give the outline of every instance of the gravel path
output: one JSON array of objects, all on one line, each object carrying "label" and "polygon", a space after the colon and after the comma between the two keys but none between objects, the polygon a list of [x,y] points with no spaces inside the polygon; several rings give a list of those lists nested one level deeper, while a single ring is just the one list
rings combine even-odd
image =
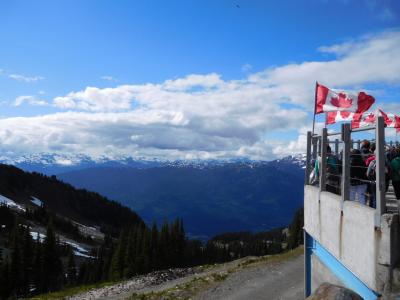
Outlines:
[{"label": "gravel path", "polygon": [[156,292],[165,290],[190,281],[195,278],[201,276],[206,276],[212,273],[225,271],[236,267],[243,261],[249,258],[244,258],[227,263],[218,265],[216,265],[209,270],[203,271],[199,268],[173,269],[158,271],[145,275],[138,276],[126,281],[114,285],[96,289],[69,297],[65,300],[90,300],[94,299],[101,300],[120,300],[125,299],[134,293],[141,294],[151,292]]},{"label": "gravel path", "polygon": [[178,283],[180,278],[186,278],[195,273],[195,268],[186,268],[184,269],[172,269],[161,271],[157,271],[146,275],[136,276],[129,280],[113,285],[101,288],[93,289],[83,293],[66,298],[68,300],[80,300],[103,299],[124,299],[134,293],[154,290],[162,287],[166,284],[176,282]]},{"label": "gravel path", "polygon": [[[205,290],[201,290],[194,299],[199,300],[210,300],[217,299],[230,300],[243,299],[247,300],[268,299],[281,299],[288,300],[303,299],[303,255],[295,255],[297,256],[285,260],[282,262],[264,262],[256,263],[243,268],[242,263],[248,262],[253,259],[249,257],[227,263],[213,266],[204,270],[200,268],[176,269],[155,272],[145,275],[135,277],[127,281],[114,285],[89,291],[69,298],[71,300],[107,299],[112,300],[120,300],[128,298],[131,294],[145,294],[151,292],[158,292],[167,290],[183,284],[188,283],[197,278],[206,278],[213,274],[220,273],[224,273],[229,274],[226,279],[220,282],[215,282],[205,287]],[[189,294],[184,294],[187,296],[178,298],[186,299]],[[188,298],[192,299],[192,295]]]},{"label": "gravel path", "polygon": [[230,300],[241,300],[274,299],[291,300],[304,299],[304,265],[304,256],[299,257],[277,264],[272,265],[260,266],[243,270],[233,274],[217,286],[198,295],[195,300],[215,300],[219,299]]}]

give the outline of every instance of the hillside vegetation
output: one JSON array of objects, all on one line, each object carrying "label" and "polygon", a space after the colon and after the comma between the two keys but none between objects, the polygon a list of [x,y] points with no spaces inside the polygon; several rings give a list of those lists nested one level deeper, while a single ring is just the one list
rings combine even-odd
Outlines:
[{"label": "hillside vegetation", "polygon": [[[32,296],[39,293],[54,291],[70,287],[122,280],[157,270],[217,263],[229,261],[248,255],[263,255],[282,252],[286,248],[290,248],[290,238],[299,235],[292,230],[298,230],[299,226],[290,226],[289,230],[280,228],[270,232],[253,234],[248,232],[229,233],[212,238],[205,244],[200,241],[188,239],[181,218],[171,222],[164,221],[162,226],[146,226],[139,216],[128,208],[92,192],[77,189],[54,178],[35,173],[28,173],[11,166],[0,165],[0,226],[0,299]],[[300,224],[301,220],[296,217],[293,224]]]},{"label": "hillside vegetation", "polygon": [[304,171],[301,166],[283,162],[271,163],[235,163],[212,166],[167,166],[143,169],[129,168],[93,168],[74,171],[58,175],[63,180],[79,188],[86,188],[97,192],[130,207],[134,210],[148,222],[155,220],[161,224],[165,218],[171,219],[178,218],[183,219],[189,236],[207,239],[219,233],[238,231],[263,231],[285,226],[289,223],[297,209],[302,206],[303,196],[303,181]]}]

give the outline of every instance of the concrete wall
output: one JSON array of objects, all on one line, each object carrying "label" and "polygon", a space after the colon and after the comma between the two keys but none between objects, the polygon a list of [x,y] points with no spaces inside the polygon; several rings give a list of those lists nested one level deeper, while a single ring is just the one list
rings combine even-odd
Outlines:
[{"label": "concrete wall", "polygon": [[329,269],[328,267],[324,265],[324,263],[320,261],[318,257],[316,255],[312,255],[311,258],[312,273],[311,280],[311,293],[314,293],[317,288],[322,284],[326,282],[336,285],[341,286],[345,286]]},{"label": "concrete wall", "polygon": [[320,192],[318,188],[313,186],[305,186],[304,209],[305,230],[344,265],[348,269],[370,288],[375,291],[383,293],[386,284],[389,282],[390,274],[395,254],[400,249],[393,238],[394,232],[398,232],[398,218],[391,216],[383,216],[381,230],[375,230],[374,221],[375,210],[369,207],[365,206],[353,201],[345,201],[342,212],[340,206],[340,196],[327,192]]}]

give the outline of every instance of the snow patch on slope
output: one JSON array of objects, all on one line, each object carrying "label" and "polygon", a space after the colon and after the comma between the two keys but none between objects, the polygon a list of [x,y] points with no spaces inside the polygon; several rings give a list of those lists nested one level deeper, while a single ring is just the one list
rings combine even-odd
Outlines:
[{"label": "snow patch on slope", "polygon": [[25,208],[22,206],[18,204],[12,200],[2,195],[0,195],[0,204],[2,204],[8,207],[15,209],[20,210],[25,212]]},{"label": "snow patch on slope", "polygon": [[38,206],[42,206],[43,202],[43,201],[37,198],[32,196],[31,198],[31,202],[36,205]]},{"label": "snow patch on slope", "polygon": [[31,231],[30,234],[35,241],[38,239],[39,236],[39,241],[42,242],[43,242],[46,237],[46,235],[38,232]]}]

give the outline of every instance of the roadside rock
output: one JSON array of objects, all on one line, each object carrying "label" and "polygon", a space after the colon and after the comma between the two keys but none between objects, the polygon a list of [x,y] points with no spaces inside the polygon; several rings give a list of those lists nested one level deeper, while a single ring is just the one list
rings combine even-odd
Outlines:
[{"label": "roadside rock", "polygon": [[83,293],[70,297],[65,298],[71,300],[105,299],[118,298],[118,295],[129,293],[148,287],[158,285],[168,281],[187,276],[195,273],[195,268],[181,268],[179,269],[170,269],[161,271],[157,271],[144,275],[137,276],[130,279],[124,282],[98,289],[93,289]]},{"label": "roadside rock", "polygon": [[319,287],[312,295],[307,298],[307,300],[362,300],[362,298],[357,294],[351,290],[350,290],[346,288],[334,285],[328,283],[324,283],[319,286]]}]

